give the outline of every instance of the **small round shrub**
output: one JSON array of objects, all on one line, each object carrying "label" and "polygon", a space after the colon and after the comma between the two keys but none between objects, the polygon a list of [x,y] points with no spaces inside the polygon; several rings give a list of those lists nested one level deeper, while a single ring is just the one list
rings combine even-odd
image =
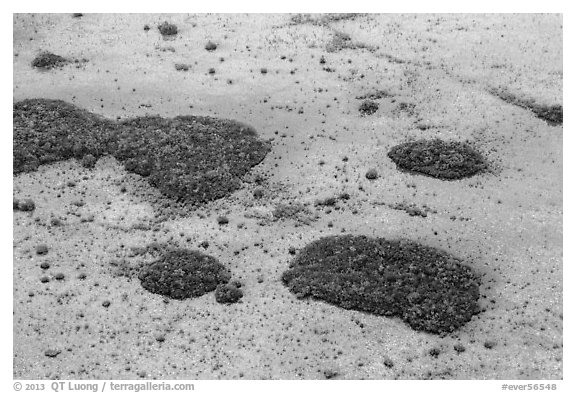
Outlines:
[{"label": "small round shrub", "polygon": [[216,288],[215,297],[217,302],[220,303],[229,304],[238,302],[243,296],[243,292],[233,283],[226,284],[220,285]]},{"label": "small round shrub", "polygon": [[375,113],[378,109],[379,108],[379,104],[377,102],[369,100],[365,100],[360,106],[359,108],[359,112],[364,115],[371,115]]},{"label": "small round shrub", "polygon": [[414,329],[437,334],[445,334],[453,331],[465,324],[478,312],[479,280],[472,270],[457,259],[443,251],[406,240],[391,241],[380,238],[347,235],[326,237],[313,242],[300,251],[282,276],[283,283],[299,298],[311,298],[325,301],[343,308],[367,312],[382,316],[399,317]]},{"label": "small round shrub", "polygon": [[156,261],[144,267],[138,275],[142,285],[148,291],[174,299],[180,300],[192,297],[198,297],[215,290],[219,284],[227,284],[231,277],[229,271],[213,257],[196,251],[176,249],[168,251]]},{"label": "small round shrub", "polygon": [[41,244],[36,247],[36,254],[39,255],[45,255],[47,254],[49,250],[47,245],[43,244]]},{"label": "small round shrub", "polygon": [[159,25],[158,24],[158,28],[161,34],[161,35],[166,36],[175,35],[178,33],[178,29],[176,25],[166,21]]},{"label": "small round shrub", "polygon": [[472,176],[487,169],[487,164],[482,155],[467,144],[454,141],[447,142],[440,139],[432,139],[405,143],[395,146],[389,151],[388,156],[400,169],[420,174],[445,180],[453,180],[460,179]]},{"label": "small round shrub", "polygon": [[212,41],[208,41],[205,46],[205,49],[208,51],[213,51],[217,49],[217,45],[213,42]]},{"label": "small round shrub", "polygon": [[370,180],[374,180],[378,178],[379,176],[377,170],[372,168],[366,172],[365,177]]}]

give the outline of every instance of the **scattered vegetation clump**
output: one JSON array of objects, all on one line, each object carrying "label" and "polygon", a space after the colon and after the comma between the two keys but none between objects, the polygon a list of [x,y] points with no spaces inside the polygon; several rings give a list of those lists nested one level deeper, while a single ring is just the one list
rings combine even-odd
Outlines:
[{"label": "scattered vegetation clump", "polygon": [[539,118],[546,121],[549,125],[556,126],[563,124],[563,105],[553,105],[549,106],[536,103],[534,99],[523,99],[503,89],[491,89],[490,93],[508,103],[531,111]]},{"label": "scattered vegetation clump", "polygon": [[39,244],[41,245],[36,246],[36,254],[39,255],[45,255],[47,254],[49,250],[47,245],[43,244]]},{"label": "scattered vegetation clump", "polygon": [[242,290],[237,287],[234,283],[229,283],[227,284],[223,284],[219,285],[216,289],[215,296],[217,303],[229,304],[238,302],[243,296]]},{"label": "scattered vegetation clump", "polygon": [[369,180],[374,180],[378,178],[379,176],[379,175],[376,169],[372,168],[373,169],[370,169],[366,172],[365,177]]},{"label": "scattered vegetation clump", "polygon": [[66,64],[70,62],[69,60],[61,56],[52,53],[47,51],[43,51],[32,61],[32,66],[36,68],[47,69],[45,70],[61,67]]},{"label": "scattered vegetation clump", "polygon": [[316,200],[314,204],[316,206],[334,206],[337,204],[338,200],[338,198],[333,196],[329,197],[328,197],[321,199]]},{"label": "scattered vegetation clump", "polygon": [[365,14],[355,13],[329,13],[324,15],[314,14],[300,14],[292,15],[290,19],[290,24],[294,25],[303,24],[309,24],[321,26],[327,26],[331,23],[346,20],[353,20],[360,16],[366,15]]},{"label": "scattered vegetation clump", "polygon": [[14,103],[13,118],[13,174],[34,171],[41,165],[74,158],[80,160],[84,166],[91,167],[103,154],[111,155],[123,163],[127,171],[135,173],[147,178],[149,183],[169,198],[193,204],[198,204],[221,198],[240,188],[242,177],[254,166],[261,162],[270,150],[270,144],[259,139],[254,129],[239,122],[209,117],[183,116],[167,119],[156,116],[134,118],[118,122],[104,119],[59,100],[32,99]]},{"label": "scattered vegetation clump", "polygon": [[402,112],[406,113],[409,116],[413,116],[415,115],[416,105],[412,103],[400,102],[397,107],[395,111],[398,112]]},{"label": "scattered vegetation clump", "polygon": [[312,212],[303,204],[298,202],[289,204],[281,203],[277,204],[275,208],[272,213],[274,220],[284,220],[289,219],[294,220],[307,225],[311,223],[313,220]]},{"label": "scattered vegetation clump", "polygon": [[425,205],[421,208],[413,203],[409,203],[403,202],[401,203],[391,204],[387,205],[392,209],[405,211],[407,214],[413,217],[415,216],[419,216],[424,218],[427,217],[428,213],[436,213],[436,211],[430,208]]},{"label": "scattered vegetation clump", "polygon": [[178,29],[176,25],[166,21],[159,25],[158,24],[158,28],[162,36],[168,36],[175,35],[178,33]]},{"label": "scattered vegetation clump", "polygon": [[231,277],[229,271],[213,257],[193,250],[176,249],[168,251],[156,261],[144,267],[139,274],[139,278],[143,287],[150,292],[174,299],[181,300],[192,297],[198,297],[215,290],[219,284],[227,284]]},{"label": "scattered vegetation clump", "polygon": [[393,97],[394,96],[390,93],[384,90],[378,90],[373,92],[364,94],[359,96],[356,96],[356,99],[361,100],[375,100],[384,98]]},{"label": "scattered vegetation clump", "polygon": [[217,45],[213,42],[212,41],[208,41],[205,46],[205,49],[208,51],[213,51],[217,49]]},{"label": "scattered vegetation clump", "polygon": [[374,114],[378,109],[379,108],[379,104],[377,102],[369,100],[366,100],[360,105],[359,110],[360,113],[365,116]]},{"label": "scattered vegetation clump", "polygon": [[175,63],[175,69],[178,71],[189,71],[190,67],[190,65],[181,63],[177,63],[176,65]]},{"label": "scattered vegetation clump", "polygon": [[479,310],[477,302],[479,298],[479,279],[471,269],[446,252],[406,240],[391,241],[380,238],[347,235],[325,237],[310,244],[300,251],[282,276],[283,283],[299,298],[311,298],[325,301],[343,308],[367,312],[378,315],[399,317],[414,329],[437,334],[446,334],[457,329],[469,321]]},{"label": "scattered vegetation clump", "polygon": [[420,140],[413,142],[408,142],[395,146],[389,151],[388,156],[400,169],[420,174],[445,180],[455,180],[470,177],[487,169],[488,167],[486,161],[483,156],[469,145],[464,143],[453,141],[446,142],[440,139],[433,139],[431,140]]},{"label": "scattered vegetation clump", "polygon": [[351,36],[345,33],[337,31],[333,31],[333,36],[331,40],[327,43],[326,47],[326,51],[330,53],[338,52],[345,49],[365,49],[372,52],[376,49],[371,46],[361,42],[352,41]]},{"label": "scattered vegetation clump", "polygon": [[32,199],[28,199],[20,200],[14,199],[13,204],[13,208],[14,210],[23,211],[32,211],[36,209],[35,203]]}]

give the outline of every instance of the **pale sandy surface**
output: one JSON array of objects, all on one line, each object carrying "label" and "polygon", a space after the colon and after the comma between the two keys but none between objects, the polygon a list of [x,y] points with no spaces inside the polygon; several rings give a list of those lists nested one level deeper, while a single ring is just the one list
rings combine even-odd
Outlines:
[{"label": "pale sandy surface", "polygon": [[[146,197],[146,182],[127,174],[114,159],[102,159],[92,171],[72,161],[49,166],[14,178],[14,196],[34,198],[37,208],[33,213],[14,212],[14,378],[186,378],[309,379],[337,373],[335,378],[410,379],[562,379],[562,126],[552,127],[528,111],[502,102],[487,91],[498,86],[543,104],[562,104],[562,17],[557,15],[371,15],[328,23],[290,25],[290,15],[85,15],[81,18],[63,15],[14,16],[14,100],[36,97],[62,99],[109,118],[157,114],[168,117],[182,114],[211,115],[240,120],[253,125],[263,138],[274,138],[272,151],[255,171],[268,177],[264,199],[253,200],[254,184],[182,218],[148,226],[155,210]],[[486,310],[457,332],[444,338],[411,330],[403,321],[343,310],[321,302],[297,300],[278,280],[290,261],[289,246],[300,247],[323,236],[342,232],[395,238],[405,237],[447,250],[470,263],[483,277],[481,306]],[[220,259],[245,286],[243,302],[229,306],[217,304],[212,293],[190,300],[164,302],[162,297],[145,292],[138,281],[114,276],[110,262],[124,259],[136,263],[144,257],[130,257],[131,247],[169,240],[199,251],[202,240],[209,240],[208,253]],[[449,182],[399,172],[385,154],[393,145],[420,136],[472,141],[492,162],[491,172],[464,180]],[[308,202],[318,219],[309,225],[268,219],[277,203]],[[29,65],[41,49],[89,62],[39,73]],[[379,112],[363,118],[359,113],[357,96],[383,89],[394,96],[381,99]],[[344,32],[370,48],[326,52],[335,31]],[[349,192],[352,199],[331,212],[313,209],[314,199]],[[400,201],[437,210],[422,219],[387,206]],[[166,19],[178,25],[180,32],[174,39],[163,40],[155,26]],[[363,176],[369,168],[376,168],[382,177],[372,183]],[[35,246],[44,243],[51,248],[46,256],[36,256]],[[400,102],[415,104],[413,114],[397,110]],[[231,224],[219,227],[215,218],[224,213]],[[175,71],[174,63],[191,64],[189,72]],[[203,49],[209,39],[219,45],[213,53]],[[64,226],[50,227],[50,218],[59,216]],[[44,356],[48,348],[62,352],[56,357]],[[467,350],[459,355],[453,346],[461,342]],[[437,359],[428,353],[433,347],[441,350]],[[43,272],[39,264],[48,260],[51,268]],[[44,274],[52,278],[48,284],[39,282]],[[65,280],[53,279],[61,271]]]}]

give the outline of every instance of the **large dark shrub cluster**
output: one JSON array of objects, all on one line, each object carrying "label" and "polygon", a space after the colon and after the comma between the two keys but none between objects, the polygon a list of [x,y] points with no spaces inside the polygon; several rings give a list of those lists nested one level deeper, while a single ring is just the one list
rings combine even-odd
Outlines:
[{"label": "large dark shrub cluster", "polygon": [[545,105],[536,103],[535,99],[522,98],[504,89],[499,88],[497,89],[491,89],[490,92],[494,95],[506,102],[531,111],[539,118],[553,126],[563,125],[563,106],[558,104],[554,105]]},{"label": "large dark shrub cluster", "polygon": [[231,277],[230,272],[213,257],[193,250],[169,250],[156,261],[144,267],[138,275],[142,285],[145,289],[153,293],[180,300],[192,297],[198,297],[208,292],[214,291],[219,285],[227,283]]},{"label": "large dark shrub cluster", "polygon": [[36,170],[40,165],[73,158],[85,161],[87,156],[92,161],[106,154],[111,155],[123,163],[127,170],[147,177],[150,184],[158,188],[165,196],[192,203],[202,203],[223,197],[241,187],[240,178],[254,166],[263,160],[270,149],[270,144],[259,139],[254,129],[238,122],[207,117],[182,116],[171,119],[156,117],[141,117],[118,122],[101,118],[91,113],[59,100],[31,99],[14,103],[13,120],[14,133],[13,140],[13,174]]},{"label": "large dark shrub cluster", "polygon": [[454,180],[469,177],[487,169],[487,164],[483,156],[469,145],[464,143],[453,141],[444,141],[440,139],[433,139],[431,140],[420,140],[413,142],[408,142],[395,146],[389,151],[388,156],[401,169],[445,180]]},{"label": "large dark shrub cluster", "polygon": [[61,56],[45,51],[36,56],[32,63],[33,68],[34,67],[48,70],[49,69],[60,67],[70,62],[69,60]]},{"label": "large dark shrub cluster", "polygon": [[379,315],[400,317],[414,329],[439,334],[448,333],[464,325],[478,310],[479,280],[472,270],[445,252],[405,240],[390,241],[380,238],[347,235],[326,237],[313,242],[300,251],[282,276],[283,283],[299,298],[309,297],[325,301],[343,308],[367,312]]}]

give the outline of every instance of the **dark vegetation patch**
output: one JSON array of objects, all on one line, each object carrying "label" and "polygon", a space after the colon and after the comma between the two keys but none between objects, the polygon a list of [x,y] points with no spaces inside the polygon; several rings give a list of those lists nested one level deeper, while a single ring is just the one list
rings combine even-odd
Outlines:
[{"label": "dark vegetation patch", "polygon": [[300,223],[308,225],[313,221],[314,221],[314,217],[311,211],[303,204],[298,202],[286,204],[287,203],[281,203],[277,204],[275,208],[272,212],[273,217],[275,221],[282,220],[294,220]]},{"label": "dark vegetation patch", "polygon": [[508,103],[531,111],[539,118],[554,126],[563,125],[563,105],[556,105],[548,106],[536,103],[534,99],[523,99],[507,91],[500,89],[491,89],[490,93]]},{"label": "dark vegetation patch", "polygon": [[139,278],[143,287],[153,293],[180,300],[192,297],[198,297],[208,292],[214,291],[218,285],[227,283],[230,279],[230,274],[226,267],[217,261],[214,257],[191,250],[171,250],[164,254],[156,261],[144,267],[139,274]]},{"label": "dark vegetation patch", "polygon": [[166,21],[159,25],[158,24],[158,28],[161,34],[161,35],[166,36],[176,35],[178,33],[178,29],[176,25]]},{"label": "dark vegetation patch", "polygon": [[316,200],[314,204],[316,206],[334,206],[337,204],[338,200],[338,198],[333,196],[329,197],[327,197],[322,199]]},{"label": "dark vegetation patch", "polygon": [[20,200],[14,198],[13,201],[13,210],[22,211],[32,211],[36,209],[35,203],[32,199],[28,199]]},{"label": "dark vegetation patch", "polygon": [[380,105],[376,102],[371,100],[366,100],[360,105],[359,110],[359,112],[363,115],[365,116],[374,114],[378,109]]},{"label": "dark vegetation patch", "polygon": [[379,99],[393,97],[393,95],[384,90],[378,90],[370,93],[366,93],[362,95],[356,96],[355,98],[359,100],[377,100]]},{"label": "dark vegetation patch", "polygon": [[396,110],[397,113],[400,112],[406,113],[409,116],[414,116],[415,114],[416,105],[412,103],[410,103],[400,102],[397,107]]},{"label": "dark vegetation patch", "polygon": [[70,60],[58,55],[52,53],[47,51],[42,52],[33,60],[32,65],[33,67],[47,70],[61,67],[70,62]]},{"label": "dark vegetation patch", "polygon": [[338,52],[342,50],[349,49],[365,49],[371,51],[376,50],[372,46],[359,42],[352,40],[351,36],[345,33],[334,30],[333,32],[333,36],[326,46],[326,51],[330,53]]},{"label": "dark vegetation patch", "polygon": [[371,168],[366,172],[365,177],[369,180],[374,180],[378,179],[379,175],[377,170],[373,168]]},{"label": "dark vegetation patch", "polygon": [[444,334],[454,331],[469,321],[479,310],[477,302],[479,298],[479,279],[471,269],[446,252],[406,240],[389,241],[385,239],[346,235],[325,237],[310,244],[300,251],[282,276],[283,283],[299,298],[311,298],[325,301],[343,308],[367,312],[379,315],[401,318],[414,329],[437,334]]},{"label": "dark vegetation patch", "polygon": [[436,211],[429,208],[425,205],[421,208],[416,205],[412,203],[411,204],[404,202],[400,203],[392,204],[387,205],[392,209],[404,211],[411,216],[427,217],[428,213],[436,213]]},{"label": "dark vegetation patch", "polygon": [[181,63],[177,63],[176,65],[175,63],[175,69],[178,71],[188,71],[190,69],[190,65]]},{"label": "dark vegetation patch", "polygon": [[213,51],[217,49],[217,44],[211,41],[208,41],[205,46],[205,49],[208,51]]},{"label": "dark vegetation patch", "polygon": [[357,18],[367,14],[355,13],[330,13],[322,15],[316,14],[300,14],[292,15],[290,19],[290,24],[294,25],[305,24],[309,24],[321,26],[325,26],[330,23],[337,22],[345,20],[353,20]]},{"label": "dark vegetation patch", "polygon": [[89,166],[104,155],[111,155],[124,164],[127,171],[143,176],[167,198],[195,205],[224,197],[241,187],[241,178],[254,166],[263,160],[270,149],[270,144],[259,139],[254,129],[239,122],[208,117],[184,116],[168,119],[157,116],[135,118],[119,122],[103,119],[91,113],[59,100],[31,99],[15,103],[13,111],[13,174],[34,171],[41,165],[74,158]]},{"label": "dark vegetation patch", "polygon": [[440,139],[434,139],[430,140],[420,140],[413,142],[408,142],[395,146],[389,151],[388,156],[400,169],[437,178],[445,180],[455,180],[470,177],[487,169],[487,164],[483,156],[469,145],[464,143],[454,141],[446,142]]},{"label": "dark vegetation patch", "polygon": [[230,283],[224,284],[219,285],[216,289],[215,296],[217,303],[229,304],[238,302],[243,296],[242,290],[234,283]]}]

